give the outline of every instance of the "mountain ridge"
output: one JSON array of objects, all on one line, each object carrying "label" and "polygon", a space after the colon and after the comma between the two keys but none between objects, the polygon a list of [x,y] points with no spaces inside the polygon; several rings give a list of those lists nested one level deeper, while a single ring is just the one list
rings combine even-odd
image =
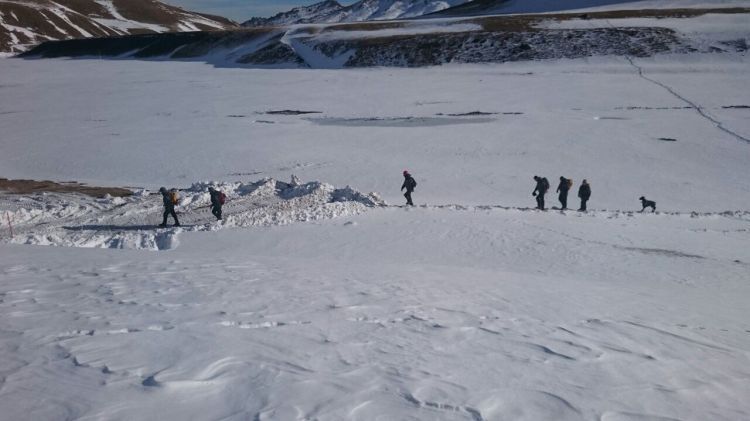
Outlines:
[{"label": "mountain ridge", "polygon": [[222,17],[192,12],[153,0],[0,0],[0,53],[20,53],[41,42],[96,37],[104,37],[150,33],[218,30],[236,27],[236,23]]},{"label": "mountain ridge", "polygon": [[334,0],[325,0],[309,6],[300,6],[267,18],[253,18],[241,24],[246,27],[279,26],[297,24],[357,22],[376,20],[390,20],[416,17],[436,12],[466,3],[470,0],[361,0],[351,5],[344,6]]},{"label": "mountain ridge", "polygon": [[[748,50],[746,21],[750,16],[750,8],[719,9],[666,9],[590,12],[584,18],[580,12],[572,13],[486,16],[451,20],[411,20],[349,24],[319,24],[306,26],[246,28],[242,30],[129,36],[115,39],[90,39],[44,43],[20,57],[40,58],[101,56],[108,57],[143,59],[151,58],[206,61],[220,67],[327,68],[387,66],[404,67],[434,66],[449,63],[482,63],[558,59],[573,59],[603,56],[646,57],[667,53],[732,53],[745,54]],[[633,18],[644,19],[637,25],[633,25]]]}]

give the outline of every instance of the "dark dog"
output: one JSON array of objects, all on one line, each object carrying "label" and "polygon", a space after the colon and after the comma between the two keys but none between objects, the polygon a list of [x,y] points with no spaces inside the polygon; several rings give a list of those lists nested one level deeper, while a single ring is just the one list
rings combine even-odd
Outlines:
[{"label": "dark dog", "polygon": [[642,204],[642,208],[641,212],[643,212],[645,209],[650,207],[652,210],[652,212],[655,212],[656,203],[654,201],[648,200],[644,197],[642,196],[638,199],[640,200]]}]

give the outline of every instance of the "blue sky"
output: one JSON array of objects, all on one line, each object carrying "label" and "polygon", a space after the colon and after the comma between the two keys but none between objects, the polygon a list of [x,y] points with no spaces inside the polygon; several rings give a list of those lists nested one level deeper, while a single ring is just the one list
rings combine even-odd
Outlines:
[{"label": "blue sky", "polygon": [[[273,15],[279,12],[288,10],[296,6],[313,4],[319,1],[313,0],[201,0],[161,0],[167,3],[175,5],[183,8],[189,10],[214,14],[224,16],[239,22],[246,20],[254,16],[260,16],[264,17]],[[355,0],[338,0],[342,4],[350,4],[355,2]]]}]

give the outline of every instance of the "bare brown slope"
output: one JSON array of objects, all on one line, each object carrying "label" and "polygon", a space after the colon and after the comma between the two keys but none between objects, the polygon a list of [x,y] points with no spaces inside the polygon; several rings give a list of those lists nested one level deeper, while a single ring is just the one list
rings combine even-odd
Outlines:
[{"label": "bare brown slope", "polygon": [[[2,22],[6,25],[0,25],[0,52],[7,52],[22,51],[21,45],[42,41],[85,37],[81,30],[72,25],[77,25],[89,34],[95,36],[110,36],[118,33],[94,22],[75,12],[66,14],[70,22],[64,20],[44,7],[47,2],[34,2],[37,4],[25,4],[5,2],[0,2],[0,13],[2,13]],[[11,26],[26,29],[24,30],[12,30],[6,27]],[[34,33],[36,37],[29,37],[28,32]]]},{"label": "bare brown slope", "polygon": [[112,187],[98,187],[72,182],[59,183],[51,181],[19,180],[11,180],[0,177],[0,191],[4,191],[13,194],[27,194],[51,192],[62,193],[77,193],[99,198],[109,195],[115,197],[125,197],[130,196],[134,193],[128,189]]}]

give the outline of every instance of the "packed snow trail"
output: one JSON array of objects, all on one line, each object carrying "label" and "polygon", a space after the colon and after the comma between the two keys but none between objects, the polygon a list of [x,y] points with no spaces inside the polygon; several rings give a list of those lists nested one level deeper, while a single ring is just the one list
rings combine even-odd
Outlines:
[{"label": "packed snow trail", "polygon": [[[501,211],[510,214],[543,212],[533,208],[496,205],[481,205],[469,206],[457,204],[434,205],[420,204],[414,207],[387,204],[375,193],[364,195],[348,188],[338,189],[316,182],[303,185],[284,183],[269,179],[251,183],[198,183],[180,192],[182,196],[177,214],[182,226],[157,227],[162,220],[163,210],[161,196],[141,189],[132,197],[96,199],[76,194],[50,193],[27,195],[0,195],[0,211],[8,220],[7,228],[14,225],[14,233],[7,232],[0,241],[23,244],[162,250],[178,247],[180,235],[185,232],[212,231],[235,227],[271,226],[354,215],[376,208],[402,209],[406,211],[461,211],[475,213]],[[726,218],[750,222],[750,211],[698,212],[670,212],[642,213],[638,211],[608,210],[590,210],[586,212],[551,208],[545,211],[564,216],[611,219],[645,217],[676,218]],[[214,186],[228,194],[229,200],[223,207],[224,219],[217,222],[210,211],[209,198],[205,188],[209,186]]]}]

